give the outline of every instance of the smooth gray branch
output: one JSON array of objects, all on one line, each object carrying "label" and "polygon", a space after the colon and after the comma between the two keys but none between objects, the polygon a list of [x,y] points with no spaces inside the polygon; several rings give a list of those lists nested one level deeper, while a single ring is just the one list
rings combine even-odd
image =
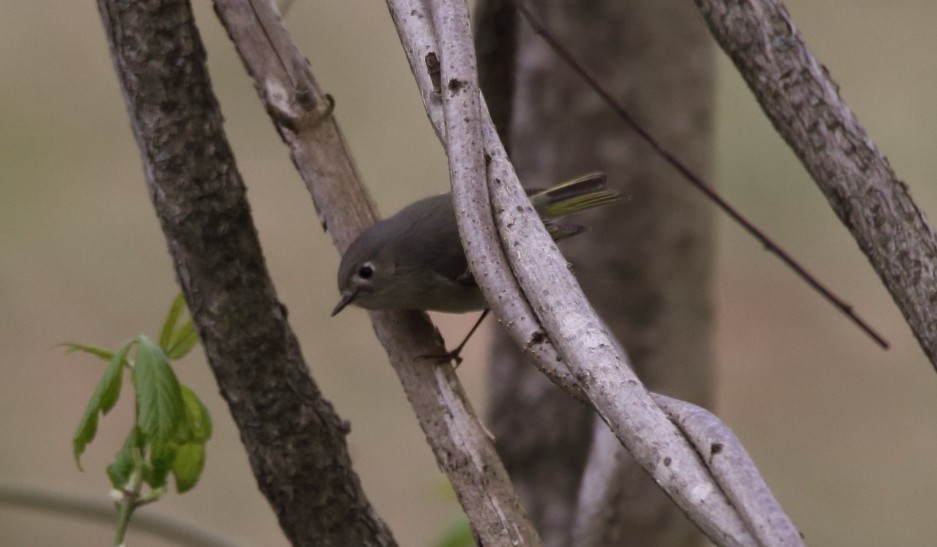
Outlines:
[{"label": "smooth gray branch", "polygon": [[[488,163],[488,183],[502,246],[524,291],[520,298],[509,284],[500,284],[484,268],[492,262],[482,255],[494,238],[471,231],[491,213],[483,210],[487,199],[478,195],[478,185],[485,175],[478,173],[477,159],[452,157],[463,153],[474,154],[475,136],[460,137],[459,146],[446,145],[452,162],[465,167],[452,167],[454,199],[461,214],[466,210],[473,219],[465,223],[464,243],[472,268],[481,267],[475,274],[501,321],[513,330],[516,317],[502,314],[503,301],[532,301],[540,319],[548,326],[549,339],[537,328],[529,338],[521,337],[522,345],[551,346],[554,339],[561,352],[551,349],[542,354],[562,355],[569,368],[564,377],[574,384],[568,391],[584,393],[643,466],[716,542],[723,545],[751,545],[754,540],[702,464],[693,448],[689,446],[627,367],[624,357],[588,305],[523,193],[481,100],[482,127]],[[477,115],[476,105],[460,96],[466,87],[475,88],[474,74],[467,76],[464,68],[449,64],[466,61],[466,55],[446,59],[451,48],[472,48],[460,33],[436,31],[441,38],[438,48],[433,48],[426,10],[415,0],[388,0],[389,5],[432,121],[438,105],[432,99],[431,78],[427,77],[423,59],[442,51],[443,98],[456,95],[453,106],[445,106],[446,130],[437,129],[438,134],[456,138],[451,132],[457,127],[472,130],[470,124],[451,123],[450,118],[461,114],[463,121]],[[433,12],[433,23],[452,29],[452,22]],[[454,86],[459,94],[446,94],[452,79],[447,74],[459,74]],[[433,2],[433,10],[451,9],[445,2]],[[476,181],[464,175],[468,172],[476,173]],[[460,27],[468,29],[467,19]]]},{"label": "smooth gray branch", "polygon": [[800,534],[776,500],[739,441],[727,426],[714,415],[701,407],[659,394],[653,394],[655,401],[693,444],[723,490],[727,494],[760,545],[802,545]]},{"label": "smooth gray branch", "polygon": [[[582,389],[619,438],[632,452],[641,464],[715,542],[727,545],[750,545],[753,540],[692,449],[654,403],[630,369],[587,302],[555,246],[532,209],[503,152],[487,111],[482,111],[486,151],[489,158],[489,190],[498,222],[498,230],[513,270],[539,318]],[[443,75],[442,83],[448,139],[456,138],[449,132],[460,125],[449,120],[456,116],[467,119],[478,115],[473,103],[450,93],[468,88],[478,93],[474,66],[460,67],[456,63],[474,62],[474,57],[466,55],[453,56],[449,51],[474,49],[470,38],[465,38],[448,18],[453,13],[452,2],[432,2],[432,20],[437,26],[446,25],[446,31],[436,28]],[[472,191],[459,185],[477,186],[486,178],[482,172],[474,181],[461,176],[453,180],[453,194],[460,215],[467,208],[481,209],[485,204],[484,199],[459,199],[460,193]],[[471,148],[446,144],[451,163],[475,165],[472,160],[452,156],[473,153]],[[474,272],[487,297],[503,297],[504,287],[493,287],[483,274]],[[464,244],[472,266],[484,261],[463,228]],[[467,10],[463,10],[465,20],[457,25],[470,37]],[[410,17],[407,21],[425,31],[424,18]],[[475,218],[484,219],[491,211],[471,211]],[[475,144],[477,138],[470,135],[459,140]],[[389,2],[391,9],[402,7],[397,2]],[[394,19],[399,22],[405,20],[398,11]],[[398,31],[405,35],[407,27],[402,24]],[[411,59],[411,67],[419,66],[419,61]],[[459,167],[450,170],[462,176]],[[448,74],[459,75],[457,82]]]}]

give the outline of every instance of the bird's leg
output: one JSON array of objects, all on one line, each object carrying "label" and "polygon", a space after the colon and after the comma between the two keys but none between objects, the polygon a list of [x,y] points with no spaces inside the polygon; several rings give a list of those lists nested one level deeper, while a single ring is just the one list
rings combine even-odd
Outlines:
[{"label": "bird's leg", "polygon": [[462,358],[459,356],[462,350],[468,341],[485,319],[490,312],[490,308],[486,308],[481,314],[478,319],[459,345],[454,349],[448,352],[451,358],[455,360],[457,366],[462,363]]},{"label": "bird's leg", "polygon": [[462,361],[460,354],[466,344],[490,312],[490,309],[486,308],[481,314],[478,319],[459,345],[452,350],[440,355],[430,355],[424,356],[425,358],[444,359],[448,361],[455,361],[455,367],[458,367]]}]

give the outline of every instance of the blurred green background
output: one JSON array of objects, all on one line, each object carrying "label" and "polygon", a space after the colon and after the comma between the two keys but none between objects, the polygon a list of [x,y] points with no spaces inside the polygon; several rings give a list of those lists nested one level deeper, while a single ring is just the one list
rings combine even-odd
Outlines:
[{"label": "blurred green background", "polygon": [[[727,197],[849,301],[894,344],[884,353],[725,218],[718,223],[717,321],[718,413],[733,427],[810,545],[933,545],[937,539],[933,509],[937,491],[937,378],[879,281],[795,159],[773,132],[730,65],[719,52],[716,179]],[[108,487],[102,470],[130,425],[126,403],[102,422],[100,436],[84,456],[85,474],[76,469],[70,453],[70,436],[102,368],[91,358],[64,355],[52,345],[67,340],[113,346],[140,332],[154,333],[176,290],[166,247],[147,196],[140,165],[94,3],[6,2],[0,11],[0,436],[0,481],[107,499]],[[336,253],[320,230],[307,195],[208,2],[196,2],[197,19],[207,46],[212,76],[244,178],[269,267],[316,380],[353,429],[348,441],[366,490],[403,545],[428,545],[454,519],[458,509],[442,492],[443,479],[362,311],[327,317],[335,299]],[[287,20],[323,87],[337,98],[336,113],[364,177],[385,215],[418,197],[446,189],[444,156],[426,121],[383,2],[296,2]],[[936,210],[937,132],[937,4],[931,1],[795,0],[786,4],[816,54],[840,85],[844,96],[925,211]],[[146,510],[173,516],[251,545],[285,545],[272,512],[257,491],[240,443],[200,351],[177,368],[183,381],[193,385],[214,412],[216,431],[202,483],[187,496],[170,495]],[[98,545],[111,541],[111,528],[0,507],[0,545]],[[474,341],[459,372],[479,410],[484,408],[484,343]],[[451,339],[459,337],[473,317],[445,317],[440,323]],[[131,532],[131,545],[160,545],[159,541]],[[638,113],[653,130],[654,112]]]}]

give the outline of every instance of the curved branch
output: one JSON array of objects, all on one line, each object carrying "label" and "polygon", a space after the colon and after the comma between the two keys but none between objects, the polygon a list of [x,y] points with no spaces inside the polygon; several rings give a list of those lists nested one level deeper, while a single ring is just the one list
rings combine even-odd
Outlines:
[{"label": "curved branch", "polygon": [[[687,510],[706,533],[719,543],[745,545],[752,541],[724,498],[713,483],[691,448],[677,440],[679,435],[637,380],[592,311],[532,208],[500,146],[500,141],[488,117],[484,127],[490,165],[489,191],[498,221],[498,229],[510,264],[532,306],[585,394],[621,440],[680,506]],[[466,253],[480,286],[503,322],[497,303],[506,298],[519,301],[517,294],[510,294],[486,276],[484,268],[489,259],[487,249],[498,244],[491,231],[491,209],[479,181],[487,180],[479,161],[481,142],[467,121],[478,117],[478,105],[465,95],[478,93],[467,12],[461,0],[433,2],[432,16],[441,53],[447,142],[455,203]],[[489,232],[480,237],[476,225]],[[465,135],[453,135],[454,130],[465,131]],[[465,20],[452,22],[458,15]]]},{"label": "curved branch", "polygon": [[[533,213],[508,160],[482,100],[481,120],[488,171],[488,190],[493,205],[486,211],[487,199],[481,195],[478,182],[486,179],[477,162],[477,136],[460,136],[457,146],[447,142],[455,203],[459,215],[464,247],[478,282],[497,315],[524,347],[551,347],[534,356],[561,358],[568,368],[564,377],[576,386],[567,389],[583,393],[644,468],[713,540],[721,545],[751,545],[755,541],[696,454],[633,375],[621,350],[589,307],[537,216]],[[445,106],[446,131],[436,130],[454,140],[453,130],[473,131],[473,123],[462,123],[480,114],[475,104],[463,96],[466,88],[477,94],[474,66],[466,67],[457,64],[474,61],[471,55],[446,55],[453,50],[472,50],[472,44],[461,30],[468,28],[467,13],[461,12],[466,21],[454,23],[448,18],[461,7],[440,0],[432,3],[432,17],[440,43]],[[432,95],[424,85],[431,82],[422,63],[436,49],[421,50],[413,44],[432,45],[426,14],[415,0],[387,0],[432,120],[439,118],[431,112],[439,106],[425,98]],[[499,246],[503,249],[524,292],[516,292],[517,285],[504,280],[497,271]],[[522,321],[535,325],[539,319],[550,335],[546,338],[539,326],[518,336],[517,325]],[[501,245],[486,225],[494,209]],[[525,296],[533,305],[537,319],[525,316]],[[557,371],[557,361],[547,364],[537,361],[544,370]],[[799,537],[785,544],[799,545]],[[521,310],[520,315],[509,314]]]},{"label": "curved branch", "polygon": [[741,444],[729,428],[710,412],[695,405],[659,394],[653,394],[655,401],[691,442],[741,515],[747,526],[761,545],[800,545],[800,534],[776,500]]}]

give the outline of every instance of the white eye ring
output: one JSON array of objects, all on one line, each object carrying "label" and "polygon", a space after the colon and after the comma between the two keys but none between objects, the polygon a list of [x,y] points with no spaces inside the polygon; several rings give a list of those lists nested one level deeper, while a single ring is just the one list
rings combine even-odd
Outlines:
[{"label": "white eye ring", "polygon": [[373,277],[374,271],[373,265],[369,262],[365,262],[359,269],[357,273],[358,277],[365,280],[371,279]]}]

